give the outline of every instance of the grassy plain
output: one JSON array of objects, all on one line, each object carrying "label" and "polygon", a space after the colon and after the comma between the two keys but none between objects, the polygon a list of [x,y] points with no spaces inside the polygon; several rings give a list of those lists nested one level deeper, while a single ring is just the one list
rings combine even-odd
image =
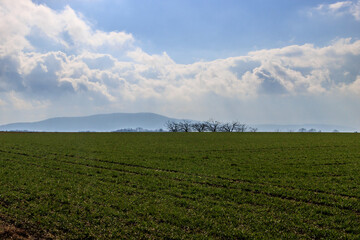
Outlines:
[{"label": "grassy plain", "polygon": [[312,133],[0,133],[0,220],[27,231],[34,236],[63,239],[219,239],[320,239],[360,239],[360,134]]}]

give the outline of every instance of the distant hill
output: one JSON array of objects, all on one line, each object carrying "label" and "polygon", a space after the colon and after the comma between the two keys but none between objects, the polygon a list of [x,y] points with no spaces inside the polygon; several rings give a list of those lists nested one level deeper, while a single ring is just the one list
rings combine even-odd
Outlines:
[{"label": "distant hill", "polygon": [[136,128],[140,127],[144,129],[153,130],[162,128],[165,129],[165,123],[168,121],[179,121],[179,119],[168,118],[168,117],[152,113],[114,113],[112,114],[103,114],[80,117],[58,117],[36,122],[13,123],[0,126],[0,131],[35,131],[58,132],[71,132],[88,131],[107,132],[127,128]]},{"label": "distant hill", "polygon": [[[102,114],[79,117],[58,117],[36,122],[29,122],[15,123],[3,125],[0,126],[0,131],[33,131],[56,132],[77,132],[84,131],[105,132],[118,131],[116,130],[125,131],[132,129],[141,128],[145,130],[154,130],[163,129],[167,131],[165,124],[168,121],[181,121],[181,119],[176,119],[153,113],[115,113],[111,114]],[[261,124],[255,125],[249,124],[249,126],[257,128],[259,132],[291,132],[289,131],[298,132],[300,128],[304,128],[308,131],[311,129],[315,129],[316,131],[331,132],[335,130],[335,129],[341,132],[353,132],[357,130],[350,127],[342,126],[315,124],[289,125],[279,125]]]},{"label": "distant hill", "polygon": [[264,124],[260,124],[258,125],[254,125],[254,127],[258,128],[259,131],[264,132],[278,132],[276,131],[283,132],[297,132],[302,128],[306,129],[307,132],[311,129],[318,131],[327,132],[332,132],[336,130],[340,132],[352,132],[356,131],[356,129],[351,127],[343,126],[332,125],[320,124],[314,124],[284,125],[278,125]]}]

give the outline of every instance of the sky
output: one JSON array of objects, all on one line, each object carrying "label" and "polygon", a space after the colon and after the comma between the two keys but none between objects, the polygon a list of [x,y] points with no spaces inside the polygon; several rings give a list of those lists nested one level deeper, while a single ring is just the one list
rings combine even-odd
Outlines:
[{"label": "sky", "polygon": [[255,0],[249,1],[227,0],[65,0],[0,0],[0,124],[29,121],[36,121],[58,116],[81,116],[104,113],[125,112],[152,112],[172,117],[199,120],[215,119],[221,121],[237,120],[249,124],[327,124],[348,126],[360,129],[360,0],[336,1],[322,0]]}]

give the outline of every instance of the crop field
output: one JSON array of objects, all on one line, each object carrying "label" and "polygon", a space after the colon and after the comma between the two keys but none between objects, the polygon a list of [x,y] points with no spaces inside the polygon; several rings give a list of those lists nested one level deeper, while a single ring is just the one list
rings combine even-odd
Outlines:
[{"label": "crop field", "polygon": [[0,133],[0,239],[16,234],[19,238],[72,239],[360,239],[360,134],[322,133]]}]

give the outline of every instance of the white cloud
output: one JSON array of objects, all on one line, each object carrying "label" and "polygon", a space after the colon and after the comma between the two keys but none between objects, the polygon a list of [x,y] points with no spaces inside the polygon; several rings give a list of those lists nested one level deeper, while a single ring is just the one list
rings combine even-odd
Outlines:
[{"label": "white cloud", "polygon": [[360,21],[360,0],[356,0],[352,1],[341,1],[330,4],[321,4],[316,7],[313,11],[318,12],[322,14],[338,16],[348,15],[352,15],[357,21]]},{"label": "white cloud", "polygon": [[[41,117],[51,113],[58,115],[79,115],[102,111],[152,111],[174,116],[190,114],[205,116],[224,108],[222,112],[226,115],[224,106],[239,106],[243,109],[252,109],[246,103],[252,102],[252,108],[262,106],[262,101],[270,96],[279,99],[309,98],[315,96],[337,94],[343,95],[359,93],[359,82],[360,42],[349,39],[341,39],[325,47],[317,47],[311,44],[295,45],[277,49],[267,49],[251,52],[245,56],[234,57],[206,62],[196,62],[192,64],[178,64],[165,52],[161,54],[148,54],[135,44],[132,35],[124,32],[105,32],[94,29],[84,18],[69,7],[58,13],[43,5],[37,5],[29,1],[0,1],[0,89],[0,111],[10,112],[14,109],[38,112]],[[354,6],[352,2],[347,1],[331,5],[323,5],[320,9],[332,9],[336,11]],[[37,46],[38,41],[48,42],[50,47],[44,50]],[[238,111],[229,109],[228,116]],[[34,31],[40,34],[33,38]]]},{"label": "white cloud", "polygon": [[350,84],[342,84],[340,88],[341,91],[345,94],[350,93],[348,92],[353,93],[357,95],[360,95],[360,74],[355,81]]},{"label": "white cloud", "polygon": [[131,45],[134,39],[131,34],[123,32],[105,32],[98,30],[93,30],[89,23],[68,6],[62,12],[57,12],[43,5],[38,5],[33,3],[29,0],[19,0],[15,1],[0,1],[0,17],[2,21],[0,23],[0,56],[2,56],[24,50],[36,50],[29,38],[33,37],[42,38],[43,41],[52,41],[52,44],[59,44],[68,50],[79,51],[89,48],[93,50],[105,46],[111,47],[113,51],[120,50],[127,45]]},{"label": "white cloud", "polygon": [[23,110],[28,111],[40,109],[44,109],[50,106],[50,102],[45,100],[46,101],[31,100],[25,99],[18,93],[14,91],[9,91],[11,92],[6,93],[6,98],[8,102],[3,104],[3,105],[7,105],[13,107],[17,110]]},{"label": "white cloud", "polygon": [[350,7],[352,4],[352,2],[350,1],[344,1],[342,2],[338,2],[331,4],[328,5],[328,8],[333,11],[338,11],[344,8]]},{"label": "white cloud", "polygon": [[354,4],[353,8],[350,10],[352,14],[355,18],[356,20],[360,21],[360,1],[359,1],[355,4]]}]

